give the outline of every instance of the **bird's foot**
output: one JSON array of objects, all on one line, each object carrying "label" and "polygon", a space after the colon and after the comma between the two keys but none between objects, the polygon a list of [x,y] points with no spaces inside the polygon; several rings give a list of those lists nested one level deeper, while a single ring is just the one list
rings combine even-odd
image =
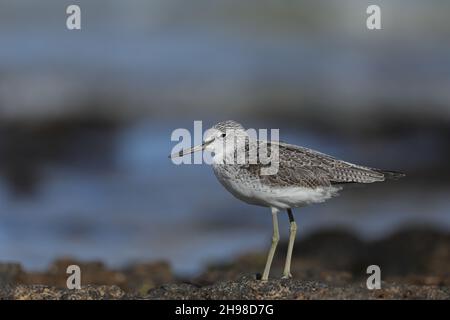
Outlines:
[{"label": "bird's foot", "polygon": [[292,278],[292,274],[290,273],[286,274],[285,273],[282,277],[282,279],[291,279]]},{"label": "bird's foot", "polygon": [[259,274],[261,273],[257,273],[256,276],[256,280],[262,281],[263,282],[267,282],[268,280],[268,278],[263,278],[263,275]]}]

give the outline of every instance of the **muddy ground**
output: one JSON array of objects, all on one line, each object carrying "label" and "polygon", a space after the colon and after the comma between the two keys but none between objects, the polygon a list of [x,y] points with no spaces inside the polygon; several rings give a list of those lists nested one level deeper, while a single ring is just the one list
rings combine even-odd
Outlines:
[{"label": "muddy ground", "polygon": [[[58,259],[44,272],[27,272],[19,264],[9,263],[0,263],[0,299],[450,299],[450,234],[427,229],[409,229],[397,233],[385,239],[374,242],[365,242],[349,233],[341,231],[325,231],[317,233],[296,243],[294,253],[292,269],[293,279],[281,280],[286,244],[281,244],[272,269],[271,278],[267,283],[256,279],[264,267],[266,252],[247,253],[226,264],[219,264],[207,266],[200,276],[193,278],[182,278],[173,273],[168,263],[162,261],[136,264],[117,270],[109,268],[101,262],[83,262],[70,259]],[[82,290],[67,290],[66,285],[67,276],[66,269],[69,264],[78,264],[82,271]],[[380,266],[382,282],[380,290],[368,290],[366,286],[366,267],[373,264]]]}]

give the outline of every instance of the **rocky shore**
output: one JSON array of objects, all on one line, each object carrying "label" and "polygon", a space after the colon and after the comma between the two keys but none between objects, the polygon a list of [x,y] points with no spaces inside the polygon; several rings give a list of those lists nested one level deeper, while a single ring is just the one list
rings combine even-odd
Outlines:
[{"label": "rocky shore", "polygon": [[[385,239],[374,242],[365,242],[348,233],[340,231],[323,231],[296,243],[295,255],[293,259],[293,280],[280,280],[283,264],[285,245],[281,245],[272,270],[271,279],[267,282],[259,281],[257,273],[262,270],[265,259],[265,253],[250,253],[239,257],[229,263],[208,266],[202,274],[197,277],[187,279],[173,274],[169,264],[165,262],[157,262],[136,264],[117,270],[109,268],[101,262],[83,262],[70,259],[58,259],[44,272],[27,272],[19,264],[9,263],[0,263],[0,299],[450,299],[450,235],[431,230],[412,229],[399,232]],[[82,288],[78,290],[70,290],[66,288],[66,267],[72,264],[78,264],[82,271]],[[373,264],[380,266],[382,283],[379,290],[368,290],[366,286],[367,276],[366,267]]]}]

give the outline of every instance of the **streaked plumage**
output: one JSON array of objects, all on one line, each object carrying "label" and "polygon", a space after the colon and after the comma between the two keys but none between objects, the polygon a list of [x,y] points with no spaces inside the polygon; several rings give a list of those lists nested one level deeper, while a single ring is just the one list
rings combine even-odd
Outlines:
[{"label": "streaked plumage", "polygon": [[[385,181],[387,179],[399,177],[403,174],[358,165],[343,161],[311,149],[281,142],[256,141],[259,150],[260,146],[266,144],[269,153],[273,144],[277,145],[279,154],[278,171],[275,175],[261,175],[261,167],[268,166],[260,163],[254,164],[217,164],[213,163],[214,173],[227,190],[240,199],[249,203],[264,206],[272,206],[283,209],[302,206],[307,204],[321,202],[335,195],[342,188],[341,184],[352,183],[369,183]],[[218,124],[213,127],[224,133],[229,129],[244,129],[241,125],[233,121],[226,121]],[[293,195],[298,194],[298,201],[286,200],[283,190]],[[245,160],[249,158],[248,154],[249,150],[248,143],[246,143],[246,155]],[[274,199],[275,193],[279,197],[279,201]],[[310,199],[304,194],[309,192]]]},{"label": "streaked plumage", "polygon": [[[231,120],[218,123],[214,126],[215,132],[206,138],[204,143],[199,146],[182,151],[172,156],[182,156],[189,153],[201,150],[207,150],[214,153],[213,169],[216,176],[223,186],[237,198],[251,204],[270,207],[272,211],[274,230],[271,247],[262,279],[267,281],[271,264],[279,236],[277,214],[279,210],[287,210],[290,222],[290,236],[286,261],[283,277],[290,278],[290,264],[295,234],[297,227],[291,209],[314,203],[322,202],[336,195],[342,189],[342,185],[350,183],[364,184],[383,181],[404,176],[404,174],[391,171],[387,171],[349,163],[311,149],[276,141],[251,140],[240,124]],[[267,148],[269,155],[278,149],[278,160],[274,159],[269,163],[262,161],[250,162],[250,150],[256,150],[256,157],[257,161],[263,154],[263,148]],[[278,168],[275,174],[265,175],[260,171],[273,165]],[[227,141],[240,141],[242,148],[235,145],[231,148],[223,148]],[[245,153],[246,161],[240,164],[237,160],[241,152]]]}]

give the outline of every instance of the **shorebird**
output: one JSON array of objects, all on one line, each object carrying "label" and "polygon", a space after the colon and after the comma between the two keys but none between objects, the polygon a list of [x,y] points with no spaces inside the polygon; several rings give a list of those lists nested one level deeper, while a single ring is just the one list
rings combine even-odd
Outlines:
[{"label": "shorebird", "polygon": [[[273,236],[267,259],[261,280],[267,281],[273,259],[279,239],[278,214],[281,210],[286,210],[289,218],[289,240],[283,274],[282,278],[291,278],[291,259],[297,228],[292,209],[315,203],[320,203],[338,194],[344,184],[364,184],[378,182],[403,177],[403,173],[378,169],[359,165],[344,161],[314,150],[278,141],[266,141],[251,139],[242,125],[235,121],[230,120],[221,122],[213,126],[201,145],[182,150],[169,156],[174,158],[205,150],[213,154],[212,168],[217,178],[224,187],[237,198],[250,204],[271,208],[273,227]],[[272,174],[262,174],[262,169],[274,164],[270,162],[264,164],[258,161],[262,148],[265,144],[267,153],[277,152],[278,157],[272,157],[272,162],[276,162],[276,172]],[[256,162],[247,161],[251,158],[250,151],[256,149]],[[239,152],[245,153],[244,162],[235,161]]]}]

